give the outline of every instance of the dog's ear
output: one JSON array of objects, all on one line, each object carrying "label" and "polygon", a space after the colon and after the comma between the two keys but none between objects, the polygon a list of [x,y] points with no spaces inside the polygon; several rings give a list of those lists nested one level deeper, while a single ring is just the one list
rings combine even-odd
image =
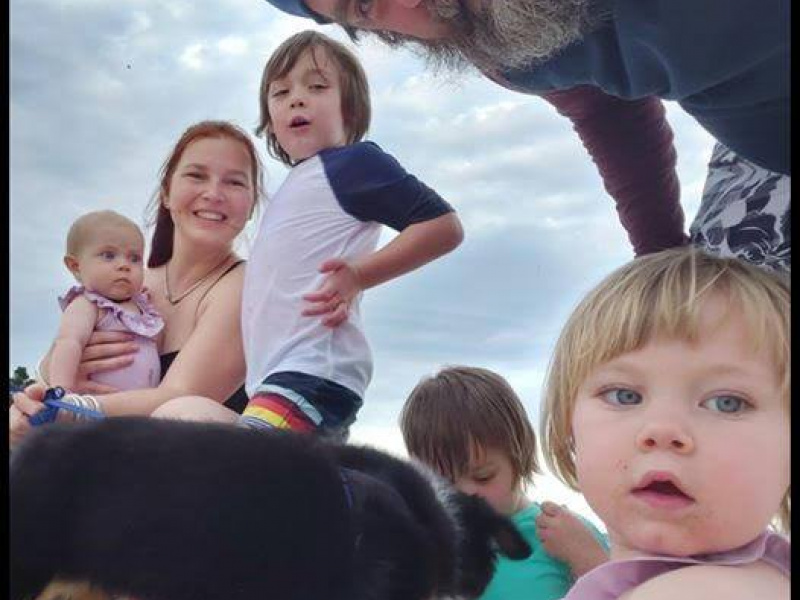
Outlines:
[{"label": "dog's ear", "polygon": [[493,575],[497,554],[516,560],[528,557],[531,553],[531,548],[510,519],[497,513],[485,500],[477,496],[471,496],[455,491],[452,501],[460,527],[459,572],[456,594],[468,598],[477,598],[483,593]]},{"label": "dog's ear", "polygon": [[498,513],[484,500],[477,496],[469,496],[470,500],[464,507],[469,518],[468,525],[480,530],[489,538],[491,550],[513,560],[521,560],[530,556],[532,550],[529,544],[521,534],[511,519]]},{"label": "dog's ear", "polygon": [[494,546],[497,552],[510,559],[515,560],[521,560],[530,556],[532,550],[529,544],[524,538],[511,520],[498,514],[495,514],[493,536]]}]

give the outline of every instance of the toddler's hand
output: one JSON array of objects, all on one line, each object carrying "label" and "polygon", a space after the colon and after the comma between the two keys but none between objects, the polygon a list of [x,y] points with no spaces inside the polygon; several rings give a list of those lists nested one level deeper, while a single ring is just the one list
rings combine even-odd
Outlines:
[{"label": "toddler's hand", "polygon": [[567,563],[570,567],[574,577],[577,578],[609,559],[606,550],[595,537],[586,524],[567,508],[559,506],[552,502],[546,501],[541,504],[542,511],[536,520],[538,534],[544,548],[550,555]]},{"label": "toddler's hand", "polygon": [[320,266],[320,272],[328,274],[322,284],[316,291],[303,295],[304,300],[314,304],[303,310],[302,315],[307,316],[314,316],[325,315],[322,321],[323,325],[330,327],[336,327],[347,320],[350,303],[362,290],[358,271],[355,266],[340,259],[329,259]]}]

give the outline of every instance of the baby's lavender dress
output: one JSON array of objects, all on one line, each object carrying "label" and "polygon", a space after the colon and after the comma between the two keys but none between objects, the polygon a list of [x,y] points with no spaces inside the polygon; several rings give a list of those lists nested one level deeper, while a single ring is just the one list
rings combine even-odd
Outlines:
[{"label": "baby's lavender dress", "polygon": [[77,297],[81,295],[98,306],[100,312],[95,331],[124,331],[136,334],[134,340],[139,347],[138,352],[132,355],[134,360],[132,364],[126,367],[107,372],[92,374],[89,378],[96,382],[108,385],[121,390],[127,390],[157,387],[160,381],[160,363],[155,337],[164,326],[164,322],[145,293],[137,293],[131,299],[139,309],[140,313],[135,313],[124,310],[119,304],[97,293],[87,290],[82,286],[73,286],[59,301],[62,311]]},{"label": "baby's lavender dress", "polygon": [[742,565],[761,560],[776,567],[790,578],[790,543],[784,536],[768,531],[749,544],[731,551],[688,557],[645,556],[624,560],[607,562],[597,567],[578,579],[563,600],[616,600],[620,595],[661,574],[687,566],[699,564],[718,565]]}]

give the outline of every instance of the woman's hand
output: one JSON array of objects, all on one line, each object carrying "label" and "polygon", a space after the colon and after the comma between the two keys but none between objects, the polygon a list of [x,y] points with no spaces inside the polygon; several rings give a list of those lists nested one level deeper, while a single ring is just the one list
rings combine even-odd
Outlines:
[{"label": "woman's hand", "polygon": [[32,428],[29,422],[29,417],[37,413],[46,406],[43,404],[46,388],[43,384],[35,383],[25,388],[24,392],[18,392],[13,395],[13,403],[9,408],[9,448],[12,449],[23,440]]}]

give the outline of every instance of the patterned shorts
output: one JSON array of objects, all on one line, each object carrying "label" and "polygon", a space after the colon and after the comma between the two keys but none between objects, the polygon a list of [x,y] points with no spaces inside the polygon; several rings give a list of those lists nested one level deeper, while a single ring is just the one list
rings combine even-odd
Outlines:
[{"label": "patterned shorts", "polygon": [[239,419],[239,424],[247,427],[265,429],[286,429],[304,433],[312,433],[316,435],[341,441],[347,441],[349,434],[349,427],[354,421],[358,410],[362,404],[362,399],[353,391],[333,381],[304,373],[291,371],[282,371],[271,374],[255,389],[251,398]]},{"label": "patterned shorts", "polygon": [[764,169],[739,156],[718,142],[713,151],[700,208],[690,230],[691,242],[713,254],[725,257],[737,257],[769,270],[791,272],[791,233],[790,212],[791,208],[790,177]]}]

